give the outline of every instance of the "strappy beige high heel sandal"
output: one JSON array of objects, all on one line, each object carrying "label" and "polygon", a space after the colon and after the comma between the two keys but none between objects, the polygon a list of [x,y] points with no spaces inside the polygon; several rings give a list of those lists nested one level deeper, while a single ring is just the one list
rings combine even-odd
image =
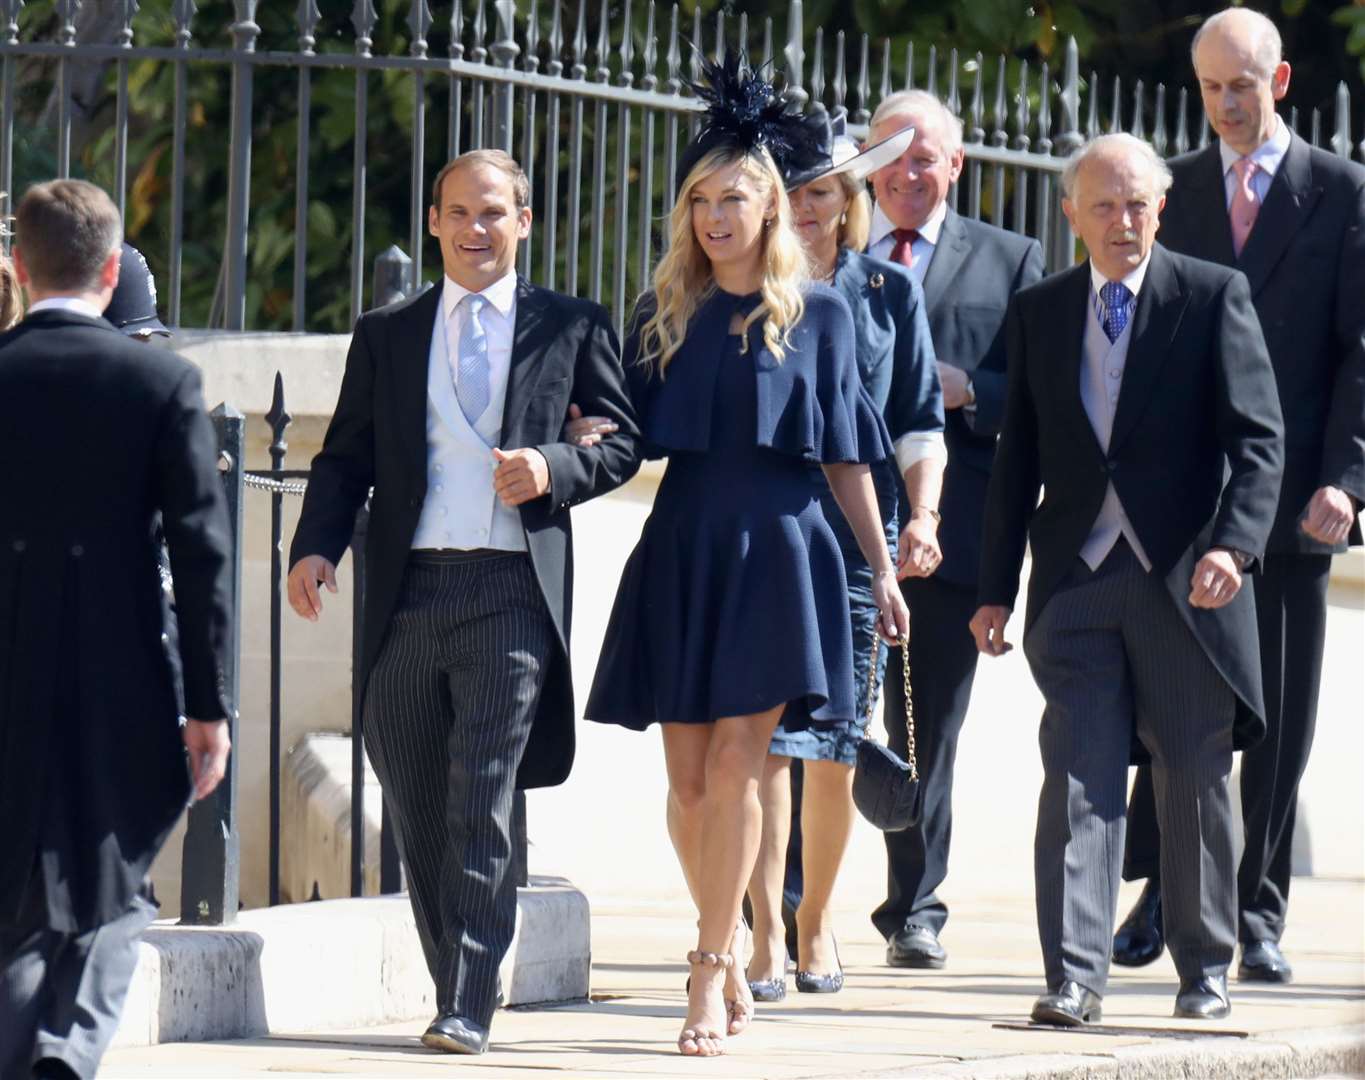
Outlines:
[{"label": "strappy beige high heel sandal", "polygon": [[[684,1027],[677,1040],[678,1051],[685,1056],[711,1057],[725,1054],[726,1033],[696,1024]],[[693,950],[688,952],[686,958],[689,966],[718,968],[727,972],[734,964],[733,955],[726,953],[716,953]],[[691,980],[689,975],[689,992]]]}]

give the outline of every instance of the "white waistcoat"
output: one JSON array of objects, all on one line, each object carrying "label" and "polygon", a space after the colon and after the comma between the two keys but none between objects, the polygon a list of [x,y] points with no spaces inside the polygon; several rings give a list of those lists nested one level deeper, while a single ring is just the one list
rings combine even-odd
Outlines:
[{"label": "white waistcoat", "polygon": [[413,549],[495,549],[524,552],[527,547],[519,510],[505,507],[493,491],[494,460],[490,449],[500,441],[506,391],[491,398],[485,411],[471,427],[457,399],[448,356],[443,306],[439,303],[429,356],[426,417],[427,492],[412,544]]},{"label": "white waistcoat", "polygon": [[[1087,303],[1088,312],[1082,346],[1082,361],[1080,375],[1082,402],[1101,448],[1108,452],[1134,320],[1130,319],[1126,327],[1114,342],[1109,342],[1093,303]],[[1081,557],[1092,570],[1098,569],[1120,536],[1126,539],[1145,570],[1150,571],[1151,565],[1122,506],[1114,485],[1110,481],[1100,511],[1089,535],[1080,552]]]}]

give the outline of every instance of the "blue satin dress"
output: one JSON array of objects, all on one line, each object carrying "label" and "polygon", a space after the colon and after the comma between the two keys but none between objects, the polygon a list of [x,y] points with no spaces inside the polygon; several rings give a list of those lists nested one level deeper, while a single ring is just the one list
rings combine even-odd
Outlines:
[{"label": "blue satin dress", "polygon": [[714,291],[702,304],[663,380],[638,365],[638,333],[628,338],[625,352],[628,380],[649,453],[670,459],[652,510],[623,572],[585,711],[586,718],[641,730],[653,723],[709,723],[722,717],[760,713],[785,704],[783,723],[792,730],[847,723],[855,717],[852,638],[843,554],[820,502],[827,489],[820,464],[889,461],[892,450],[883,420],[859,381],[854,357],[852,319],[845,301],[832,290],[813,285],[792,342],[780,363],[764,346],[760,320],[743,339],[728,332],[732,316],[752,310],[759,298]]}]

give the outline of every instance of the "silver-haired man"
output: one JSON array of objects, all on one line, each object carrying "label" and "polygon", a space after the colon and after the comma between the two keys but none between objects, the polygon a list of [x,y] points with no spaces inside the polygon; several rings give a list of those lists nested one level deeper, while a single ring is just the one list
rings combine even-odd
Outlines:
[{"label": "silver-haired man", "polygon": [[1016,295],[1008,319],[1009,390],[986,510],[978,610],[971,625],[981,652],[1000,656],[1028,540],[1033,558],[1022,647],[1046,703],[1039,736],[1044,770],[1035,841],[1035,896],[1048,987],[1031,1013],[1037,1022],[1072,1025],[1098,1020],[1107,980],[1123,843],[1127,771],[1134,738],[1150,753],[1163,841],[1161,856],[1170,946],[1181,980],[1174,1015],[1207,1020],[1229,1014],[1226,977],[1236,937],[1236,896],[1229,792],[1234,730],[1262,711],[1254,600],[1242,580],[1259,565],[1273,520],[1283,461],[1281,414],[1270,364],[1244,274],[1168,251],[1154,242],[1171,175],[1149,145],[1129,135],[1109,135],[1088,143],[1066,167],[1063,210],[1088,251],[1089,260]]},{"label": "silver-haired man", "polygon": [[[889,94],[872,118],[870,139],[875,142],[913,126],[915,138],[902,156],[870,177],[877,199],[867,252],[903,265],[921,282],[943,393],[947,458],[937,512],[920,509],[909,515],[910,539],[938,543],[943,559],[931,577],[908,577],[900,584],[918,625],[909,645],[924,809],[919,824],[884,836],[888,855],[888,892],[871,920],[887,941],[887,963],[897,967],[943,968],[948,958],[939,938],[950,912],[937,892],[948,872],[953,771],[957,745],[969,703],[978,655],[967,626],[975,607],[983,509],[1005,397],[1006,380],[1003,329],[1007,305],[1016,291],[1042,279],[1045,262],[1037,240],[956,214],[948,197],[963,168],[962,123],[938,98],[921,90]],[[888,678],[884,689],[888,739],[897,752],[906,753],[902,681]],[[901,659],[893,654],[890,669],[896,671]]]}]

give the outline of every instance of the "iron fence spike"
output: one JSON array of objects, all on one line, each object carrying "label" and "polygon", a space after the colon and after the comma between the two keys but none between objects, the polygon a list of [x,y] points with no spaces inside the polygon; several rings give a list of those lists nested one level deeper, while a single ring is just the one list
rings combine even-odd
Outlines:
[{"label": "iron fence spike", "polygon": [[598,28],[598,35],[595,48],[596,58],[596,66],[594,72],[594,79],[600,83],[608,83],[610,78],[609,55],[609,0],[602,0]]},{"label": "iron fence spike", "polygon": [[1176,131],[1174,143],[1174,148],[1177,154],[1183,154],[1189,150],[1188,100],[1188,89],[1181,86],[1177,98]]},{"label": "iron fence spike", "polygon": [[949,60],[949,86],[946,104],[953,115],[961,118],[962,112],[959,88],[959,60],[957,47],[953,47],[950,51]]},{"label": "iron fence spike", "polygon": [[1153,147],[1159,155],[1164,156],[1168,145],[1168,137],[1166,111],[1166,88],[1164,83],[1158,83],[1155,91],[1154,114],[1154,122],[1152,140]]},{"label": "iron fence spike", "polygon": [[878,95],[878,103],[886,100],[892,92],[892,73],[891,44],[890,38],[883,38],[882,49],[881,74]]},{"label": "iron fence spike", "polygon": [[424,57],[428,54],[427,34],[432,24],[432,18],[427,0],[412,0],[407,24],[412,33],[412,39],[410,47],[411,54],[418,57]]},{"label": "iron fence spike", "polygon": [[658,46],[656,24],[656,0],[649,0],[647,7],[646,26],[644,41],[642,88],[653,92],[657,86]]},{"label": "iron fence spike", "polygon": [[372,43],[372,34],[377,21],[377,14],[372,0],[355,0],[352,11],[351,21],[356,34],[356,50],[358,54],[366,56],[371,55]]},{"label": "iron fence spike", "polygon": [[[296,14],[296,18],[299,25],[299,40],[300,50],[306,54],[312,54],[316,44],[315,32],[320,18],[320,13],[316,0],[300,0]],[[192,8],[194,0],[187,0]],[[177,3],[177,9],[181,4]]]},{"label": "iron fence spike", "polygon": [[991,145],[1002,148],[1008,145],[1008,119],[1006,99],[1007,65],[1005,56],[1001,53],[998,57],[996,84],[996,93],[993,108],[993,130],[991,138]]},{"label": "iron fence spike", "polygon": [[666,64],[667,74],[665,85],[667,92],[671,94],[677,94],[681,89],[681,58],[679,32],[679,5],[675,2],[671,7],[669,37],[669,43],[666,55]]},{"label": "iron fence spike", "polygon": [[[790,0],[788,13],[787,42],[784,48],[787,85],[793,92],[802,91],[804,80],[805,57],[804,52],[804,16],[802,0]],[[814,73],[812,73],[811,87],[813,96],[818,99],[819,93],[815,88]],[[820,29],[817,30],[817,51],[819,46]]]}]

